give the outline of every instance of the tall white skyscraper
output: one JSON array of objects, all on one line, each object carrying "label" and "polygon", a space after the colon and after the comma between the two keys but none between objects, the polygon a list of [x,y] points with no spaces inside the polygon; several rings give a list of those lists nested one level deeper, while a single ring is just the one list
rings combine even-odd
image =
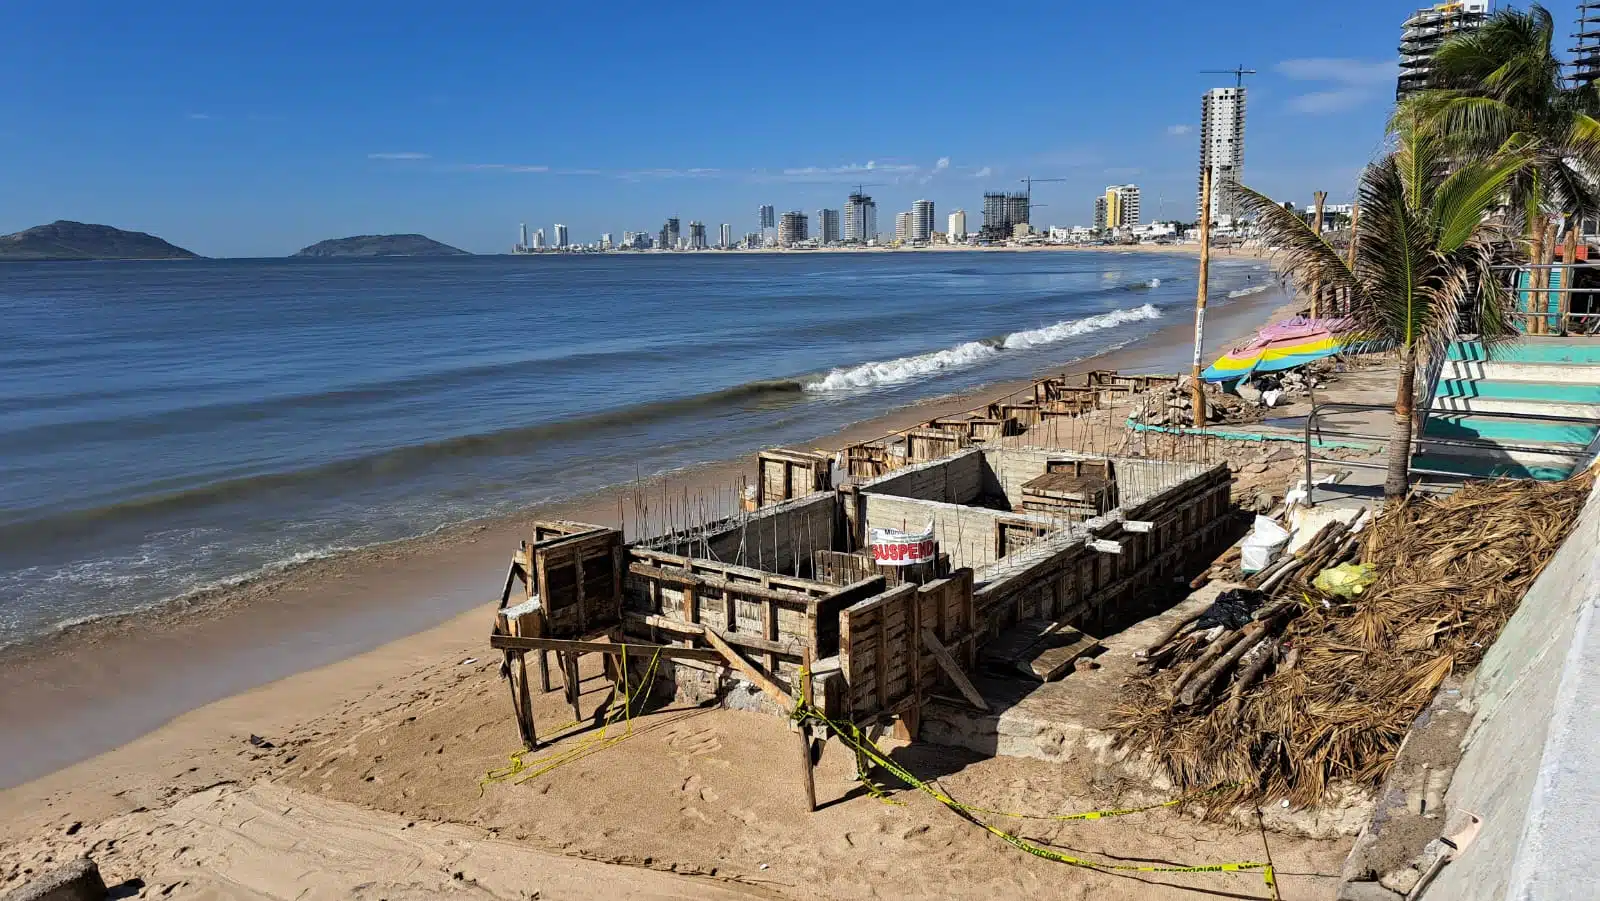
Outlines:
[{"label": "tall white skyscraper", "polygon": [[546,237],[543,228],[536,230],[533,236],[533,241],[532,248],[536,250],[544,250],[546,247]]},{"label": "tall white skyscraper", "polygon": [[719,247],[725,249],[731,248],[733,244],[732,232],[730,223],[721,223],[719,230]]},{"label": "tall white skyscraper", "polygon": [[526,249],[528,246],[528,241],[529,237],[526,223],[520,224],[519,237],[519,247]]},{"label": "tall white skyscraper", "polygon": [[554,225],[553,233],[554,245],[557,249],[563,249],[569,246],[568,226],[558,223]]},{"label": "tall white skyscraper", "polygon": [[967,234],[966,214],[964,210],[958,209],[948,214],[947,239],[953,242],[963,241]]},{"label": "tall white skyscraper", "polygon": [[[1246,96],[1244,87],[1211,89],[1203,96],[1201,120],[1200,176],[1199,185],[1203,185],[1204,173],[1209,169],[1212,174],[1212,220],[1222,217],[1237,217],[1238,207],[1232,187],[1240,182],[1244,157]],[[1201,187],[1197,186],[1197,216],[1201,205]]]},{"label": "tall white skyscraper", "polygon": [[759,229],[775,228],[776,220],[775,207],[769,204],[767,205],[761,205],[758,210]]},{"label": "tall white skyscraper", "polygon": [[930,240],[935,228],[935,214],[934,203],[929,200],[916,200],[913,205],[911,212],[912,218],[910,239],[915,242],[926,242]]},{"label": "tall white skyscraper", "polygon": [[914,215],[911,211],[900,212],[896,217],[894,237],[897,242],[905,243],[911,240],[913,227]]},{"label": "tall white skyscraper", "polygon": [[602,234],[600,243],[603,250],[609,250],[613,248],[613,238],[612,233],[607,232]]},{"label": "tall white skyscraper", "polygon": [[843,233],[843,241],[847,243],[868,243],[877,237],[876,204],[870,196],[858,193],[853,193],[848,197],[844,212]]}]

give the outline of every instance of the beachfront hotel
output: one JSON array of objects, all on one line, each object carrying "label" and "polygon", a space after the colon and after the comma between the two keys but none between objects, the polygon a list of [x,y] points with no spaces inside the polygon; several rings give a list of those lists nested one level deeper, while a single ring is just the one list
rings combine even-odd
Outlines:
[{"label": "beachfront hotel", "polygon": [[1400,100],[1426,87],[1430,76],[1432,59],[1436,51],[1450,34],[1462,30],[1479,28],[1488,16],[1488,0],[1464,0],[1416,10],[1404,23],[1399,51],[1401,60],[1395,99]]}]

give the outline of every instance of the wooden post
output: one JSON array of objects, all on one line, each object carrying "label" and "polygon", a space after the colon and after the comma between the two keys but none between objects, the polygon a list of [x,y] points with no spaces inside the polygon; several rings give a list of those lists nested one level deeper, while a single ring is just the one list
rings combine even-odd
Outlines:
[{"label": "wooden post", "polygon": [[1541,326],[1541,334],[1549,334],[1552,330],[1552,324],[1549,317],[1551,277],[1554,258],[1557,229],[1556,223],[1552,220],[1545,223],[1544,257],[1541,261],[1543,263],[1541,285],[1544,290],[1541,292],[1539,309]]},{"label": "wooden post", "polygon": [[561,665],[569,703],[572,708],[575,720],[582,721],[581,704],[581,688],[579,680],[578,654],[576,652],[566,653],[558,652],[558,661]]},{"label": "wooden post", "polygon": [[1571,299],[1577,273],[1576,262],[1578,221],[1569,217],[1567,224],[1567,232],[1563,252],[1563,261],[1565,265],[1558,305],[1559,314],[1556,326],[1559,333],[1564,334],[1569,332],[1568,317],[1571,311]]},{"label": "wooden post", "polygon": [[551,681],[549,663],[549,652],[546,648],[538,651],[538,665],[541,681],[541,687],[543,692],[547,693],[553,690],[553,686]]},{"label": "wooden post", "polygon": [[1192,375],[1192,386],[1194,426],[1203,429],[1206,421],[1206,405],[1201,375],[1204,333],[1204,322],[1208,290],[1210,221],[1211,215],[1212,169],[1208,167],[1202,172],[1201,213],[1199,224],[1200,254],[1197,296],[1195,315],[1195,333]]},{"label": "wooden post", "polygon": [[1527,316],[1524,321],[1526,334],[1543,334],[1543,318],[1537,314],[1540,296],[1540,288],[1541,271],[1538,267],[1543,258],[1546,233],[1543,223],[1536,221],[1529,224],[1530,236],[1528,291]]},{"label": "wooden post", "polygon": [[[1313,227],[1316,235],[1321,238],[1323,231],[1324,210],[1327,191],[1315,191],[1314,196],[1315,202]],[[1311,288],[1311,305],[1310,309],[1311,319],[1319,318],[1322,287],[1321,282],[1313,281]]]},{"label": "wooden post", "polygon": [[[1355,271],[1360,218],[1360,208],[1358,204],[1353,204],[1351,212],[1351,229],[1349,243],[1347,250],[1347,263],[1353,273]],[[1353,302],[1353,296],[1349,293],[1351,289],[1346,289],[1346,297],[1343,314],[1348,316],[1351,312],[1350,307]]]},{"label": "wooden post", "polygon": [[520,708],[520,719],[526,722],[526,731],[523,737],[526,750],[535,750],[539,744],[536,731],[529,682],[528,672],[525,660],[525,652],[516,652],[516,657],[518,668],[519,695],[517,700]]},{"label": "wooden post", "polygon": [[[813,734],[809,719],[799,723],[796,731],[801,757],[802,786],[805,796],[807,813],[814,812],[816,808],[816,800],[814,767],[812,757]],[[803,669],[800,675],[799,684],[800,700],[803,708],[808,708],[812,702],[812,684],[811,669],[813,658],[811,648],[805,648],[803,658]]]}]

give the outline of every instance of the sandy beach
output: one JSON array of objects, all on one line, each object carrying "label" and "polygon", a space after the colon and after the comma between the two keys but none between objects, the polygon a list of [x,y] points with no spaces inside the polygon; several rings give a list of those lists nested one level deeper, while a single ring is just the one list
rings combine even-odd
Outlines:
[{"label": "sandy beach", "polygon": [[[793,744],[781,724],[755,713],[669,708],[635,722],[633,738],[532,782],[479,784],[518,744],[502,686],[483,639],[509,554],[534,519],[561,517],[616,525],[620,494],[602,493],[311,563],[160,611],[88,624],[8,652],[0,662],[0,716],[6,724],[0,756],[0,891],[68,856],[89,852],[129,896],[278,898],[435,897],[448,892],[486,898],[861,897],[1030,895],[1057,898],[1267,897],[1259,875],[1118,875],[1070,869],[1020,854],[918,796],[887,805],[850,788],[851,762],[835,747],[824,757],[818,783],[824,810],[797,818],[786,773],[767,773],[758,762],[789,757]],[[1262,834],[1223,831],[1165,812],[1101,825],[1048,824],[1028,835],[1080,853],[1144,861],[1247,860],[1264,854]],[[981,803],[1063,811],[1114,803],[1117,787],[1085,783],[1037,761],[993,759],[919,746],[906,749],[915,768],[941,772],[948,788]],[[1284,898],[1329,898],[1344,844],[1271,838]],[[1188,369],[1193,325],[1175,319],[1139,345],[1065,366],[1165,373]],[[974,406],[1025,386],[1011,383],[906,408],[811,443],[828,450]],[[1208,356],[1287,309],[1281,294],[1264,291],[1213,307],[1208,317]],[[666,491],[728,489],[752,469],[744,458],[673,473]],[[542,717],[559,720],[560,696],[538,697]],[[586,687],[597,701],[605,685],[595,672]]]}]

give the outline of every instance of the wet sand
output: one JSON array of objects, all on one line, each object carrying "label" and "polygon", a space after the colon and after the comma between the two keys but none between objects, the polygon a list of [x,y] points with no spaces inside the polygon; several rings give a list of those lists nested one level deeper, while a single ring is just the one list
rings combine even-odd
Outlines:
[{"label": "wet sand", "polygon": [[[416,656],[370,659],[356,656],[406,636],[437,654],[439,644],[474,636],[464,647],[481,655],[482,615],[467,629],[459,615],[499,597],[508,555],[536,519],[565,518],[616,526],[621,493],[609,491],[313,562],[157,611],[89,623],[6,652],[0,660],[0,723],[0,786],[17,786],[134,741],[165,756],[247,721],[282,722],[314,716],[328,704],[367,683],[349,672],[354,657],[364,662],[358,671],[399,677],[422,664]],[[1193,323],[1178,317],[1140,344],[1066,365],[1065,372],[1109,367],[1133,373],[1188,371],[1192,349]],[[828,450],[975,407],[1031,384],[1019,381],[914,405],[806,444]],[[1208,359],[1287,308],[1281,293],[1268,291],[1214,305],[1208,313]],[[665,479],[668,494],[728,492],[753,472],[752,457],[675,472]],[[311,686],[254,709],[234,696],[296,674]],[[224,698],[248,708],[210,722],[190,712]],[[101,759],[133,764],[142,757],[118,751]],[[307,673],[346,660],[344,672]],[[148,735],[178,716],[182,724]],[[17,791],[38,799],[32,785]]]}]

